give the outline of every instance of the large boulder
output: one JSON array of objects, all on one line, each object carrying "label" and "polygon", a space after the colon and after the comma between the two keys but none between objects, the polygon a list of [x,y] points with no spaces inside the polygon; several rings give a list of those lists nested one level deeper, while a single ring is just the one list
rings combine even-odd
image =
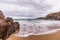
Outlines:
[{"label": "large boulder", "polygon": [[5,40],[10,37],[10,35],[14,33],[15,32],[17,32],[15,31],[19,29],[19,23],[18,22],[14,22],[14,20],[13,19],[9,17],[5,18],[5,17],[2,12],[1,10],[0,12],[0,38],[3,40]]}]

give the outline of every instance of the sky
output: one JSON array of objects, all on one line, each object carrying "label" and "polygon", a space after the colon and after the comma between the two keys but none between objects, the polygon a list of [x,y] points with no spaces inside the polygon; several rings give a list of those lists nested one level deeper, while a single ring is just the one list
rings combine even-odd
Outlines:
[{"label": "sky", "polygon": [[40,17],[44,17],[50,13],[55,12],[56,12],[60,11],[60,0],[0,0],[0,10],[2,10],[4,14],[4,15],[15,18],[19,19],[19,18],[23,19],[21,18],[26,19],[31,19]]}]

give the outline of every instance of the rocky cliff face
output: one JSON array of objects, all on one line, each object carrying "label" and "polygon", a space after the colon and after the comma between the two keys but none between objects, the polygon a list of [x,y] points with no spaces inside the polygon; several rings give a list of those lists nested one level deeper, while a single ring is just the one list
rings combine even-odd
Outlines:
[{"label": "rocky cliff face", "polygon": [[54,12],[56,13],[51,13],[46,16],[46,19],[53,20],[60,20],[60,12]]},{"label": "rocky cliff face", "polygon": [[0,38],[3,40],[7,40],[5,39],[9,38],[9,36],[17,30],[19,29],[19,23],[18,22],[14,22],[14,20],[13,19],[8,17],[6,19],[2,12],[1,10],[0,13]]}]

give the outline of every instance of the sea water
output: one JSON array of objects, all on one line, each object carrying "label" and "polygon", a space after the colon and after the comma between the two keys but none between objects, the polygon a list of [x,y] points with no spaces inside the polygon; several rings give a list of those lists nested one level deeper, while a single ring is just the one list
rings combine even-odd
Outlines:
[{"label": "sea water", "polygon": [[14,20],[17,21],[20,23],[20,31],[19,32],[15,34],[15,36],[22,37],[27,37],[31,35],[45,35],[54,33],[58,31],[59,29],[60,31],[60,21],[54,20],[49,20],[40,19],[36,20]]}]

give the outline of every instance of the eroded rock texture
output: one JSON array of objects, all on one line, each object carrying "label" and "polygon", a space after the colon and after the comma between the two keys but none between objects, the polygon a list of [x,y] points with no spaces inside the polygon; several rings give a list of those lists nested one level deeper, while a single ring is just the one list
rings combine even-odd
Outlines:
[{"label": "eroded rock texture", "polygon": [[15,31],[19,29],[19,23],[18,22],[14,22],[14,20],[13,19],[8,17],[6,19],[2,12],[1,10],[0,13],[0,38],[3,40],[7,40],[5,39],[9,38],[12,33],[17,32]]}]

